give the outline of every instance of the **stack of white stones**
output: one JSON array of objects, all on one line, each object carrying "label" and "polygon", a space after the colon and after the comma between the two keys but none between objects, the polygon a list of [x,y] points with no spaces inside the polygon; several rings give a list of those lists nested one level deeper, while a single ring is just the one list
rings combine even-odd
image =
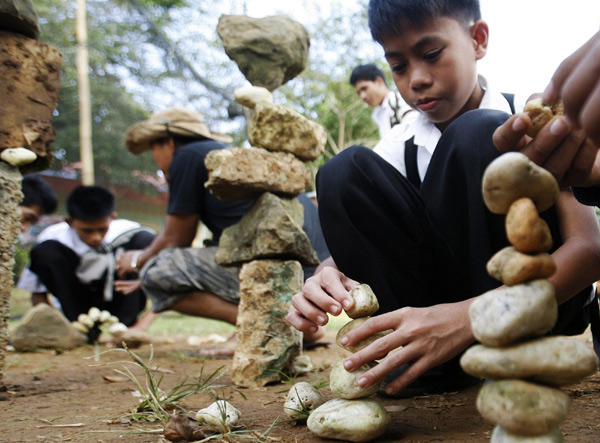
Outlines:
[{"label": "stack of white stones", "polygon": [[556,202],[559,192],[558,184],[550,173],[531,162],[522,153],[509,153],[501,156],[489,165],[485,172],[482,185],[484,201],[490,211],[497,214],[506,214],[506,234],[511,245],[495,254],[487,264],[488,274],[504,283],[504,287],[484,294],[472,304],[469,313],[474,335],[481,344],[471,347],[461,358],[463,370],[472,375],[490,379],[480,390],[477,400],[477,407],[481,415],[496,426],[491,439],[492,443],[509,442],[561,442],[565,440],[559,427],[567,415],[571,398],[558,387],[576,383],[598,370],[598,360],[592,349],[576,338],[557,336],[538,338],[549,332],[555,324],[558,310],[553,285],[547,280],[556,270],[555,260],[547,253],[553,245],[549,227],[538,213],[548,209]]},{"label": "stack of white stones", "polygon": [[[352,372],[348,372],[343,365],[343,360],[339,360],[333,367],[330,373],[330,390],[339,397],[323,404],[310,413],[307,423],[309,429],[318,436],[328,438],[356,442],[363,442],[370,441],[382,435],[391,422],[391,418],[380,401],[369,397],[380,389],[382,382],[376,383],[367,388],[362,388],[356,383],[362,374],[370,369],[373,365],[366,365]],[[337,336],[337,344],[351,352],[355,352],[367,346],[382,335],[372,336],[351,347],[342,346],[340,340],[347,332],[361,324],[380,308],[376,296],[368,285],[361,284],[351,290],[350,294],[355,302],[353,308],[345,312],[353,320],[340,329]]]},{"label": "stack of white stones", "polygon": [[215,260],[222,266],[240,266],[240,300],[237,323],[237,337],[239,344],[234,353],[232,379],[235,384],[246,387],[258,387],[281,380],[282,374],[293,372],[293,363],[301,351],[302,341],[301,334],[284,319],[292,307],[291,299],[294,294],[300,292],[303,284],[303,265],[316,266],[319,261],[307,235],[302,229],[304,217],[302,204],[294,198],[304,191],[311,181],[311,174],[304,162],[316,159],[324,150],[327,135],[322,127],[299,114],[274,103],[271,93],[263,87],[244,87],[235,91],[236,100],[251,110],[248,135],[252,147],[214,150],[205,159],[210,178],[204,185],[221,200],[257,199],[238,224],[226,229],[222,234]]}]

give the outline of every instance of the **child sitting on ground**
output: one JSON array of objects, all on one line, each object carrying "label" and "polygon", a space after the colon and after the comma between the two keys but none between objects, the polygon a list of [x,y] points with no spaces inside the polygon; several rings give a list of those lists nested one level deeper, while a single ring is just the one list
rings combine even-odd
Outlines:
[{"label": "child sitting on ground", "polygon": [[107,310],[127,326],[133,325],[146,305],[146,297],[139,287],[139,282],[121,283],[122,292],[115,291],[115,255],[126,250],[143,248],[151,243],[155,236],[149,229],[141,227],[139,223],[122,219],[116,221],[114,212],[115,200],[111,192],[101,186],[79,186],[67,198],[68,218],[63,222],[50,226],[40,233],[37,244],[30,252],[31,263],[19,280],[18,287],[32,292],[33,305],[44,302],[48,304],[48,291],[57,298],[64,314],[72,322],[82,313],[87,313],[91,307]]}]

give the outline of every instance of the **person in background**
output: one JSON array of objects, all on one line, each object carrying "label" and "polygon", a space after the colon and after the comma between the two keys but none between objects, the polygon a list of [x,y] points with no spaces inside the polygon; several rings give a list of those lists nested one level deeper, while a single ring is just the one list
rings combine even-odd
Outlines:
[{"label": "person in background", "polygon": [[398,92],[389,90],[383,73],[375,64],[366,64],[355,67],[351,74],[350,81],[360,98],[373,109],[371,117],[378,127],[380,138],[384,137],[392,127],[400,123],[406,117],[412,114],[413,110],[402,98]]},{"label": "person in background", "polygon": [[58,202],[56,194],[53,190],[39,175],[33,174],[28,174],[23,177],[22,184],[23,200],[20,205],[21,217],[21,231],[24,232],[28,231],[30,227],[36,224],[43,215],[50,215],[56,210]]}]

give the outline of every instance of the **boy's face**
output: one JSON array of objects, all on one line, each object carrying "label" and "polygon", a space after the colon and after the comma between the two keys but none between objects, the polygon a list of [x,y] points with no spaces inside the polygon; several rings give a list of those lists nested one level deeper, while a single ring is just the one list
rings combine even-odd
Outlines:
[{"label": "boy's face", "polygon": [[374,108],[380,105],[383,101],[388,92],[388,88],[380,77],[377,77],[375,81],[367,80],[360,80],[356,82],[354,86],[357,93],[362,100],[371,107]]},{"label": "boy's face", "polygon": [[96,249],[102,242],[108,230],[110,223],[114,218],[114,215],[111,216],[91,221],[85,221],[77,219],[68,219],[66,220],[70,227],[74,229],[81,240],[89,246]]},{"label": "boy's face", "polygon": [[483,93],[477,82],[476,61],[484,56],[487,48],[488,27],[481,19],[466,30],[457,20],[446,17],[439,17],[408,29],[401,36],[391,36],[385,39],[382,45],[396,85],[404,100],[435,124],[442,130],[456,118],[469,110],[479,107]]},{"label": "boy's face", "polygon": [[175,150],[175,146],[172,137],[162,141],[151,142],[151,146],[153,158],[155,162],[158,167],[163,173],[168,180],[168,175],[170,166],[172,162]]},{"label": "boy's face", "polygon": [[29,228],[37,223],[43,214],[42,209],[37,205],[33,205],[29,206],[19,206],[21,214],[21,231],[26,233]]}]

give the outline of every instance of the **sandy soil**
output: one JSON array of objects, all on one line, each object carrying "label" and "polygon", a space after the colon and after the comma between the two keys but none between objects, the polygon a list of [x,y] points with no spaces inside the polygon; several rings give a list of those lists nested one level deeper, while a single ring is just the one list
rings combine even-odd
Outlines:
[{"label": "sandy soil", "polygon": [[[39,441],[50,442],[163,442],[161,423],[139,423],[131,420],[131,411],[140,402],[133,394],[136,386],[117,373],[129,359],[124,352],[110,352],[101,354],[98,361],[94,360],[94,347],[86,346],[69,352],[59,353],[44,351],[29,353],[9,353],[3,377],[8,390],[0,394],[0,441],[21,442]],[[231,359],[209,359],[193,356],[197,349],[187,344],[185,339],[178,339],[173,344],[154,344],[154,363],[159,366],[164,388],[171,388],[186,376],[197,377],[202,369],[205,376],[221,366],[225,372],[220,381],[223,387],[188,397],[182,404],[191,414],[213,402],[211,394],[227,399],[240,410],[246,429],[256,431],[253,439],[231,435],[227,441],[323,442],[304,426],[286,422],[282,407],[290,385],[282,383],[255,390],[237,388],[231,384],[229,373]],[[483,442],[489,440],[492,427],[479,416],[474,405],[478,386],[462,392],[428,396],[406,400],[381,399],[393,420],[393,424],[378,442]],[[566,389],[573,400],[569,416],[562,428],[568,442],[591,442],[600,440],[600,375],[596,374],[579,384]],[[328,381],[329,367],[346,354],[334,344],[333,332],[325,337],[330,346],[306,351],[317,370],[296,379],[296,381]],[[146,360],[150,353],[150,345],[144,345],[134,351]],[[334,397],[328,388],[322,388],[327,399]],[[141,372],[128,364],[142,380]],[[266,438],[258,438],[271,427]]]}]

